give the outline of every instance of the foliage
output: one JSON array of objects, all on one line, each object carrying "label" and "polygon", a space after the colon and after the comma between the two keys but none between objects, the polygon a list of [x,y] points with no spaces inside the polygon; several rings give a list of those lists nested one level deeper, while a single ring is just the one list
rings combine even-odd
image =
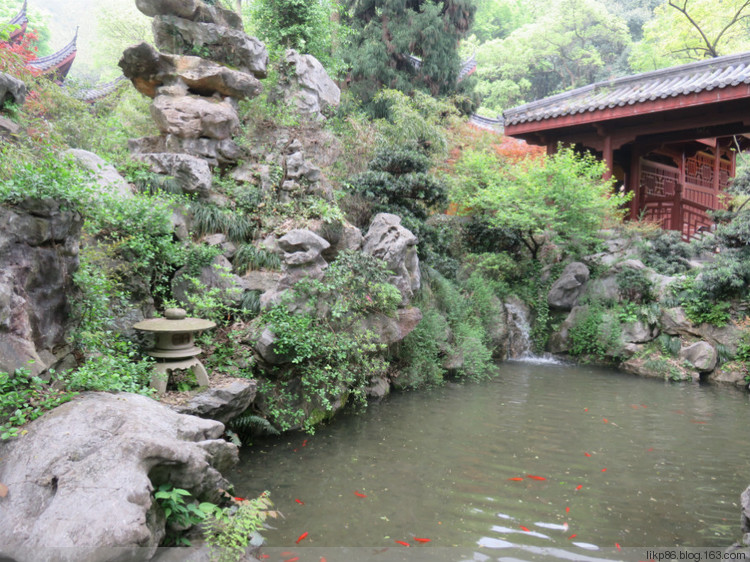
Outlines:
[{"label": "foliage", "polygon": [[621,298],[628,302],[636,304],[643,304],[652,301],[654,297],[652,291],[652,283],[644,269],[624,268],[616,274],[616,280]]},{"label": "foliage", "polygon": [[[351,66],[352,88],[358,97],[368,104],[374,94],[383,87],[393,88],[402,92],[409,92],[420,87],[433,95],[444,94],[454,91],[459,70],[458,41],[465,36],[471,26],[476,9],[474,0],[410,0],[406,2],[398,2],[367,0],[345,0],[346,20],[353,30],[352,47],[345,52],[346,60]],[[422,62],[417,70],[408,56],[417,56]]]},{"label": "foliage", "polygon": [[620,333],[619,324],[611,320],[607,320],[604,307],[599,302],[588,305],[569,332],[570,348],[570,354],[576,356],[590,356],[600,360],[615,355],[620,346]]},{"label": "foliage", "polygon": [[194,233],[199,237],[207,234],[224,233],[232,242],[245,242],[251,239],[256,228],[256,224],[252,218],[244,213],[210,203],[195,200],[190,204]]},{"label": "foliage", "polygon": [[559,91],[584,85],[610,75],[619,62],[618,55],[628,46],[630,39],[626,22],[610,11],[604,3],[597,0],[559,0],[551,3],[535,20],[515,30],[506,38],[487,41],[477,51],[477,91],[483,98],[483,106],[499,112],[524,102],[542,98]]},{"label": "foliage", "polygon": [[237,250],[233,259],[233,268],[238,275],[243,275],[248,271],[263,270],[261,269],[277,271],[281,269],[281,261],[279,257],[276,253],[269,251],[264,248],[258,248],[251,244],[241,244]]},{"label": "foliage", "polygon": [[597,232],[605,222],[621,214],[621,207],[626,199],[611,193],[611,181],[601,180],[605,165],[588,154],[578,155],[570,149],[561,148],[556,154],[546,159],[542,166],[522,162],[510,165],[486,187],[477,189],[475,194],[466,193],[467,200],[460,201],[475,213],[482,212],[491,225],[516,231],[533,260],[537,260],[541,249],[550,242],[567,244],[569,248],[577,247],[583,249],[597,241]]},{"label": "foliage", "polygon": [[50,410],[71,399],[77,393],[59,388],[65,385],[65,377],[55,373],[51,374],[50,380],[45,382],[37,376],[32,375],[28,369],[22,368],[11,374],[0,372],[0,441],[10,439],[23,433],[20,429],[24,424],[41,416],[45,411]]},{"label": "foliage", "polygon": [[415,328],[398,346],[396,357],[399,363],[398,373],[394,376],[394,383],[400,388],[418,388],[434,386],[442,384],[446,370],[442,367],[442,357],[444,350],[448,348],[448,324],[444,317],[433,307],[427,302],[417,302],[416,304],[423,312],[422,319]]},{"label": "foliage", "polygon": [[717,326],[725,326],[731,318],[730,310],[731,306],[729,302],[717,300],[713,295],[714,286],[707,283],[704,276],[706,272],[704,268],[699,279],[694,276],[679,279],[670,285],[670,290],[677,301],[684,309],[687,316],[693,324],[708,323]]},{"label": "foliage", "polygon": [[681,233],[675,231],[659,230],[644,246],[641,251],[644,264],[665,275],[673,275],[685,272],[690,268],[689,260],[693,255],[693,250],[690,245],[682,241]]},{"label": "foliage", "polygon": [[678,356],[681,346],[681,341],[679,337],[670,335],[662,332],[657,338],[657,342],[663,353],[674,357]]},{"label": "foliage", "polygon": [[750,3],[746,0],[729,0],[718,2],[707,0],[671,0],[658,6],[654,11],[654,17],[643,25],[643,39],[634,46],[630,59],[631,67],[637,71],[646,71],[660,68],[747,50],[750,46],[747,30],[750,19]]},{"label": "foliage", "polygon": [[204,525],[204,532],[212,560],[219,562],[237,562],[244,559],[246,550],[251,541],[265,526],[265,522],[268,517],[276,518],[279,514],[271,509],[272,505],[269,492],[265,491],[258,498],[248,499],[235,498],[238,503],[237,509],[228,516],[219,517],[215,516],[207,518]]}]

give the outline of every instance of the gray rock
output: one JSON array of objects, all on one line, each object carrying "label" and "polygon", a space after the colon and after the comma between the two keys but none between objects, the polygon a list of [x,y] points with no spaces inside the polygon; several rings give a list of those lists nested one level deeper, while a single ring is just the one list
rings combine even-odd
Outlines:
[{"label": "gray rock", "polygon": [[133,196],[133,191],[131,187],[113,166],[94,153],[85,150],[77,149],[71,149],[63,153],[72,156],[80,165],[93,173],[93,182],[102,193],[116,195],[123,198],[129,198]]},{"label": "gray rock", "polygon": [[[13,207],[0,206],[0,320],[0,371],[12,373],[17,368],[28,367],[35,375],[56,364],[49,359],[62,360],[61,350],[67,349],[66,344],[70,320],[70,298],[74,290],[72,276],[78,268],[78,250],[82,218],[77,212],[52,199],[28,199]],[[43,361],[42,354],[49,360]]]},{"label": "gray rock", "polygon": [[[178,301],[187,305],[189,297],[200,291],[209,291],[213,289],[219,289],[218,297],[226,304],[239,304],[244,290],[241,279],[237,276],[231,273],[231,264],[222,254],[215,257],[210,265],[203,267],[195,274],[186,266],[177,271],[172,281],[172,290],[174,298]],[[192,279],[198,280],[200,286],[196,286]]]},{"label": "gray rock", "polygon": [[325,240],[310,230],[297,229],[289,232],[278,240],[278,246],[284,253],[282,257],[283,263],[288,266],[302,266],[310,264],[318,264],[322,258],[320,258],[322,251],[328,248],[331,245]]},{"label": "gray rock", "polygon": [[22,132],[21,126],[10,120],[0,115],[0,138],[11,139],[18,139]]},{"label": "gray rock", "polygon": [[378,399],[382,398],[389,394],[390,390],[390,382],[385,374],[373,378],[365,391],[368,397]]},{"label": "gray rock", "polygon": [[[744,490],[744,491],[741,495],[741,530],[743,534],[750,533],[750,486]],[[745,543],[749,545],[750,543]]]},{"label": "gray rock", "polygon": [[572,262],[566,266],[558,280],[554,282],[548,295],[548,302],[551,307],[563,310],[571,310],[577,303],[580,296],[582,295],[590,275],[589,269],[582,262]]},{"label": "gray rock", "polygon": [[204,57],[254,75],[258,78],[267,78],[268,53],[263,43],[255,38],[247,36],[244,32],[211,23],[194,22],[180,17],[164,15],[154,17],[152,25],[156,46],[162,51],[172,54],[180,55],[198,52]]},{"label": "gray rock", "polygon": [[584,317],[588,314],[589,308],[588,304],[583,306],[577,306],[573,308],[560,327],[557,331],[552,333],[549,340],[548,346],[551,353],[565,353],[569,351],[570,347],[569,334],[571,329]]},{"label": "gray rock", "polygon": [[584,294],[591,299],[607,302],[617,302],[619,299],[619,288],[615,274],[609,274],[589,281],[586,286]]},{"label": "gray rock", "polygon": [[199,0],[136,0],[136,7],[145,15],[151,17],[164,14],[173,15],[184,18],[191,19],[194,17],[198,9]]},{"label": "gray rock", "polygon": [[221,164],[231,164],[237,162],[242,156],[242,149],[231,139],[218,140],[206,138],[186,139],[169,134],[164,136],[152,137],[146,137],[138,139],[129,139],[128,144],[129,149],[132,154],[159,153],[185,153],[205,160],[209,166],[215,167]]},{"label": "gray rock", "polygon": [[623,371],[632,374],[646,377],[663,379],[675,381],[689,381],[698,382],[700,377],[698,371],[693,371],[666,359],[657,353],[651,357],[645,356],[632,357],[621,363],[618,367]]},{"label": "gray rock", "polygon": [[258,383],[254,380],[239,380],[222,387],[211,387],[193,396],[187,404],[173,407],[179,413],[215,420],[225,423],[242,414],[250,406],[256,395]]},{"label": "gray rock", "polygon": [[311,55],[300,55],[296,50],[287,50],[284,60],[283,78],[280,84],[280,95],[285,99],[294,103],[300,112],[319,118],[323,118],[324,114],[337,107],[340,102],[340,90],[330,77],[317,59]]},{"label": "gray rock", "polygon": [[275,347],[276,336],[267,326],[257,340],[254,347],[259,356],[267,363],[271,365],[282,365],[289,362],[291,359],[289,356],[277,353]]},{"label": "gray rock", "polygon": [[318,182],[322,177],[320,169],[309,162],[305,160],[303,153],[300,151],[289,155],[285,157],[286,177],[298,180],[303,178],[311,182]]},{"label": "gray rock", "polygon": [[699,336],[698,330],[689,320],[685,314],[684,310],[680,307],[676,307],[668,309],[664,309],[660,317],[661,330],[665,333],[672,335],[684,335]]},{"label": "gray rock", "polygon": [[129,394],[86,393],[29,424],[25,436],[0,446],[0,479],[8,488],[9,494],[0,500],[0,557],[9,557],[20,562],[35,562],[39,560],[96,561],[113,560],[113,549],[133,549],[115,551],[119,559],[150,558],[165,533],[165,517],[152,495],[155,488],[166,483],[185,489],[203,501],[218,501],[219,489],[229,485],[220,472],[237,462],[237,447],[220,439],[225,427],[219,422],[179,414],[147,397]]},{"label": "gray rock", "polygon": [[222,140],[230,138],[239,126],[239,118],[235,109],[232,104],[214,99],[195,96],[170,96],[158,95],[151,106],[151,115],[160,131],[165,134],[169,134],[186,139],[195,139],[201,137]]},{"label": "gray rock", "polygon": [[415,291],[419,290],[421,283],[418,258],[416,249],[417,239],[415,235],[401,225],[401,218],[395,215],[386,213],[380,213],[374,217],[363,241],[362,251],[386,262],[387,268],[395,274],[388,279],[401,291],[403,307],[413,298]]},{"label": "gray rock", "polygon": [[211,170],[207,162],[200,158],[186,154],[165,153],[153,153],[135,154],[134,158],[148,163],[152,172],[173,177],[185,194],[197,194],[204,197],[212,190],[212,177]]},{"label": "gray rock", "polygon": [[701,338],[705,340],[714,346],[724,346],[729,354],[733,355],[737,352],[738,346],[743,334],[742,330],[734,324],[730,324],[720,327],[705,323],[698,326],[698,332]]},{"label": "gray rock", "polygon": [[737,387],[744,388],[748,388],[748,383],[745,379],[746,371],[743,365],[732,362],[724,365],[710,373],[708,377],[708,381],[714,383],[730,384]]},{"label": "gray rock", "polygon": [[414,330],[422,318],[422,313],[420,309],[415,307],[404,308],[398,309],[396,317],[391,317],[381,313],[376,313],[370,314],[363,319],[361,327],[362,331],[369,330],[378,338],[379,342],[388,345],[396,343],[403,340],[406,336]]},{"label": "gray rock", "polygon": [[0,72],[0,108],[4,107],[6,103],[10,102],[18,106],[24,105],[27,92],[27,88],[24,82],[10,75]]},{"label": "gray rock", "polygon": [[254,290],[264,292],[274,289],[278,285],[282,275],[280,272],[272,271],[255,271],[247,271],[241,278],[243,287],[247,290]]},{"label": "gray rock", "polygon": [[157,97],[158,89],[164,86],[179,86],[175,93],[184,92],[183,87],[187,86],[191,92],[203,96],[221,95],[239,99],[256,97],[262,90],[260,82],[251,74],[230,69],[225,66],[193,56],[182,56],[160,53],[152,46],[146,43],[141,43],[125,50],[118,64],[126,77],[130,79],[137,90],[148,97]]},{"label": "gray rock", "polygon": [[680,358],[687,361],[695,367],[700,372],[710,372],[715,368],[717,361],[717,353],[715,348],[705,341],[699,341],[681,349],[679,354]]},{"label": "gray rock", "polygon": [[656,338],[659,332],[658,328],[655,326],[651,326],[647,323],[638,320],[636,321],[627,323],[622,325],[622,341],[625,343],[646,343]]}]

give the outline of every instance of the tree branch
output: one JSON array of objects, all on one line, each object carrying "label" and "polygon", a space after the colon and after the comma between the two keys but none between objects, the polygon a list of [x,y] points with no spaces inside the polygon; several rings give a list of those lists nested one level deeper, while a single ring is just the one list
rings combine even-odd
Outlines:
[{"label": "tree branch", "polygon": [[714,58],[718,56],[713,45],[711,43],[699,25],[690,15],[687,10],[688,0],[684,0],[682,7],[678,6],[673,0],[669,0],[668,5],[674,8],[685,16],[692,26],[697,30],[707,47],[707,51]]}]

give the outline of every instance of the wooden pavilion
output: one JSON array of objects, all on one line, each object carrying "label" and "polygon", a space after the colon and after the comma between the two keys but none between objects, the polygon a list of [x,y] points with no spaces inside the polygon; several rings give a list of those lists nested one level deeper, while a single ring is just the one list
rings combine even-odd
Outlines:
[{"label": "wooden pavilion", "polygon": [[547,148],[548,153],[554,152],[560,143],[596,153],[608,164],[610,178],[614,174],[623,189],[634,192],[630,212],[631,219],[641,217],[658,222],[663,228],[680,231],[685,241],[714,226],[706,211],[722,208],[723,202],[721,195],[735,171],[736,154],[750,146],[750,52],[746,52],[597,83],[504,111],[505,134]]}]

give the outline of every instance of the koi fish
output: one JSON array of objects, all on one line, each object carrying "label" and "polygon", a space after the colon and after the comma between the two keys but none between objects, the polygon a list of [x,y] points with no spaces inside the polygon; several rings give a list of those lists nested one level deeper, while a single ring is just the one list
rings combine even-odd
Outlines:
[{"label": "koi fish", "polygon": [[588,408],[584,408],[584,412],[588,412]]},{"label": "koi fish", "polygon": [[582,489],[583,486],[579,484],[576,488],[576,490],[578,490]]},{"label": "koi fish", "polygon": [[602,467],[601,472],[606,472],[607,470],[607,468],[603,468]]},{"label": "koi fish", "polygon": [[299,557],[297,556],[290,558],[285,561],[286,562],[297,562],[299,561]]},{"label": "koi fish", "polygon": [[633,404],[632,404],[629,406],[633,409],[639,409],[639,405]]},{"label": "koi fish", "polygon": [[605,423],[609,423],[608,419],[607,418],[603,418],[603,422]]},{"label": "koi fish", "polygon": [[589,453],[587,452],[583,454],[587,457],[590,457],[593,456]]},{"label": "koi fish", "polygon": [[299,499],[295,498],[295,502],[301,505],[304,505],[304,502]]},{"label": "koi fish", "polygon": [[303,447],[305,447],[307,443],[307,439],[305,439],[304,441],[303,439],[302,446]]},{"label": "koi fish", "polygon": [[570,511],[570,507],[566,507],[565,509],[566,513],[569,513]]},{"label": "koi fish", "polygon": [[540,481],[542,481],[546,480],[546,478],[541,476],[533,475],[528,474],[527,476],[528,478]]},{"label": "koi fish", "polygon": [[325,557],[321,557],[320,560],[320,562],[327,562],[327,561]]},{"label": "koi fish", "polygon": [[568,537],[569,539],[570,540],[571,540],[576,537],[577,537],[577,534],[573,534]]},{"label": "koi fish", "polygon": [[367,495],[362,493],[358,491],[354,491],[354,494],[358,497],[362,498],[366,498],[367,496]]},{"label": "koi fish", "polygon": [[408,547],[411,545],[407,542],[399,540],[395,540],[395,542],[401,545]]},{"label": "koi fish", "polygon": [[293,448],[293,452],[296,452],[294,453],[298,452],[298,450],[296,447],[294,450]]},{"label": "koi fish", "polygon": [[705,424],[708,422],[697,420],[690,420],[690,423],[697,424]]},{"label": "koi fish", "polygon": [[301,534],[295,542],[298,544],[308,536],[308,532],[305,532]]},{"label": "koi fish", "polygon": [[621,545],[620,547],[619,543],[615,543],[615,545],[618,551],[621,550]]},{"label": "koi fish", "polygon": [[233,497],[233,499],[237,502],[247,501],[246,500],[246,499],[241,497]]},{"label": "koi fish", "polygon": [[645,409],[647,408],[647,406],[643,404],[641,404],[641,407]]},{"label": "koi fish", "polygon": [[509,481],[522,481],[525,479],[522,477],[511,477],[513,478],[508,478]]},{"label": "koi fish", "polygon": [[414,540],[421,543],[426,543],[431,541],[432,540],[428,538],[424,538],[414,537]]},{"label": "koi fish", "polygon": [[265,559],[270,558],[270,555],[266,554],[261,554],[260,557],[261,559]]},{"label": "koi fish", "polygon": [[650,448],[649,449],[648,447],[647,452],[653,452],[654,450],[654,448],[652,447]]},{"label": "koi fish", "polygon": [[528,528],[522,525],[521,524],[520,529],[523,530],[525,532],[532,532]]}]

